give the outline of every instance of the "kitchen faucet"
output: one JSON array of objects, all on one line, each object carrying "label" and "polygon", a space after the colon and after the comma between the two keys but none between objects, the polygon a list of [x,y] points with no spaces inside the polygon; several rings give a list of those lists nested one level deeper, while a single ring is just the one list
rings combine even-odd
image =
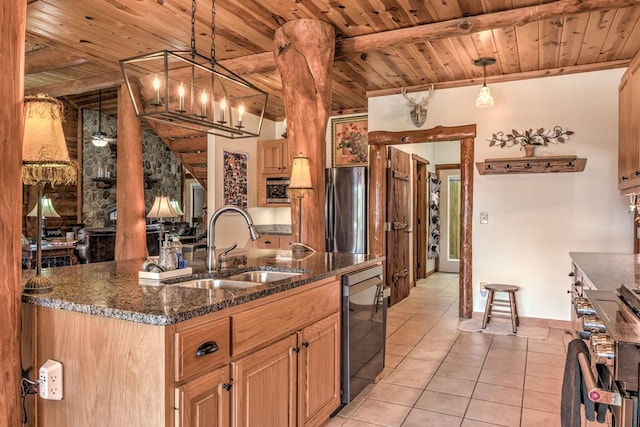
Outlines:
[{"label": "kitchen faucet", "polygon": [[247,211],[237,206],[231,205],[226,205],[214,212],[209,221],[208,228],[207,256],[206,263],[206,267],[209,272],[217,271],[218,265],[218,261],[215,252],[215,223],[220,216],[226,212],[235,212],[241,214],[247,223],[251,240],[253,241],[257,240],[260,236],[253,224],[253,220]]}]

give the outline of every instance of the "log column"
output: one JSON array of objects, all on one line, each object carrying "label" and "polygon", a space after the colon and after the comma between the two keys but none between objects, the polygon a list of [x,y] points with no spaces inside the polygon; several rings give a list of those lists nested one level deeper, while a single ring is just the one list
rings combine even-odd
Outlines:
[{"label": "log column", "polygon": [[281,75],[287,121],[289,152],[291,157],[301,152],[309,157],[312,185],[315,191],[302,199],[303,214],[301,236],[298,236],[298,217],[299,203],[293,199],[291,209],[293,238],[319,251],[324,251],[325,243],[324,184],[324,172],[326,163],[325,138],[331,100],[331,71],[333,63],[335,47],[335,30],[329,23],[308,19],[303,19],[288,22],[276,31],[274,42],[274,52],[276,65]]},{"label": "log column", "polygon": [[122,84],[119,89],[118,95],[117,164],[117,191],[116,195],[117,215],[116,229],[115,260],[122,260],[147,257],[148,253],[146,242],[146,229],[142,151],[141,124],[134,110],[126,85]]},{"label": "log column", "polygon": [[[22,177],[21,167],[24,118],[23,114],[24,70],[26,10],[26,0],[3,1],[0,5],[0,65],[0,116],[0,234],[0,264],[2,271],[0,278],[0,379],[0,426],[20,427],[22,411],[20,401],[21,355],[20,339],[21,335],[21,296],[22,292],[21,249]],[[35,379],[38,372],[29,371],[30,378]]]}]

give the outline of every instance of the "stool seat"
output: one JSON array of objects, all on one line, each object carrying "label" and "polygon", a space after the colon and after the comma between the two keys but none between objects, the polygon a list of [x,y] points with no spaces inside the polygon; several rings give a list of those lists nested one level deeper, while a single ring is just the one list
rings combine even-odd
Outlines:
[{"label": "stool seat", "polygon": [[[516,333],[519,320],[515,296],[515,292],[519,290],[518,286],[503,284],[487,284],[484,288],[488,290],[487,302],[483,318],[482,327],[484,330],[492,317],[502,317],[511,319],[513,332]],[[499,299],[495,299],[495,292],[502,292],[508,294],[508,300]]]},{"label": "stool seat", "polygon": [[499,292],[515,292],[519,290],[519,287],[517,286],[505,284],[488,284],[484,287],[488,290],[491,290]]}]

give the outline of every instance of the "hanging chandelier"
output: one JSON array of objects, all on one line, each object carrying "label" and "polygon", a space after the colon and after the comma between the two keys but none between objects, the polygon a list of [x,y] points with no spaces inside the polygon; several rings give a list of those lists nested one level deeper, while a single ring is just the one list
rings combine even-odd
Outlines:
[{"label": "hanging chandelier", "polygon": [[211,14],[211,39],[210,58],[196,52],[195,35],[196,0],[192,0],[190,51],[173,51],[165,50],[120,60],[120,66],[135,110],[138,117],[187,128],[229,138],[259,137],[265,111],[268,95],[259,89],[216,62],[215,55],[215,0],[212,1]]}]

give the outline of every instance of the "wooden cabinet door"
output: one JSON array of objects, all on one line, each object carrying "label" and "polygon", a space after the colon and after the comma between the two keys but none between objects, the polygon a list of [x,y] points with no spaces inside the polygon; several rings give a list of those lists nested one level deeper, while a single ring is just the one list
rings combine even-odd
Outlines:
[{"label": "wooden cabinet door", "polygon": [[181,427],[225,427],[230,426],[230,394],[226,386],[230,383],[229,372],[229,365],[197,378],[176,389],[176,426]]},{"label": "wooden cabinet door", "polygon": [[298,333],[300,350],[298,364],[298,426],[320,426],[325,424],[331,414],[340,404],[340,314],[336,313],[304,329]]},{"label": "wooden cabinet door", "polygon": [[289,174],[288,167],[288,149],[287,140],[275,140],[259,141],[258,147],[259,165],[261,174],[272,174],[286,176]]},{"label": "wooden cabinet door", "polygon": [[245,426],[260,427],[295,427],[296,419],[297,343],[296,335],[292,335],[232,363],[232,369],[234,381],[232,392],[232,420],[235,427]]}]

